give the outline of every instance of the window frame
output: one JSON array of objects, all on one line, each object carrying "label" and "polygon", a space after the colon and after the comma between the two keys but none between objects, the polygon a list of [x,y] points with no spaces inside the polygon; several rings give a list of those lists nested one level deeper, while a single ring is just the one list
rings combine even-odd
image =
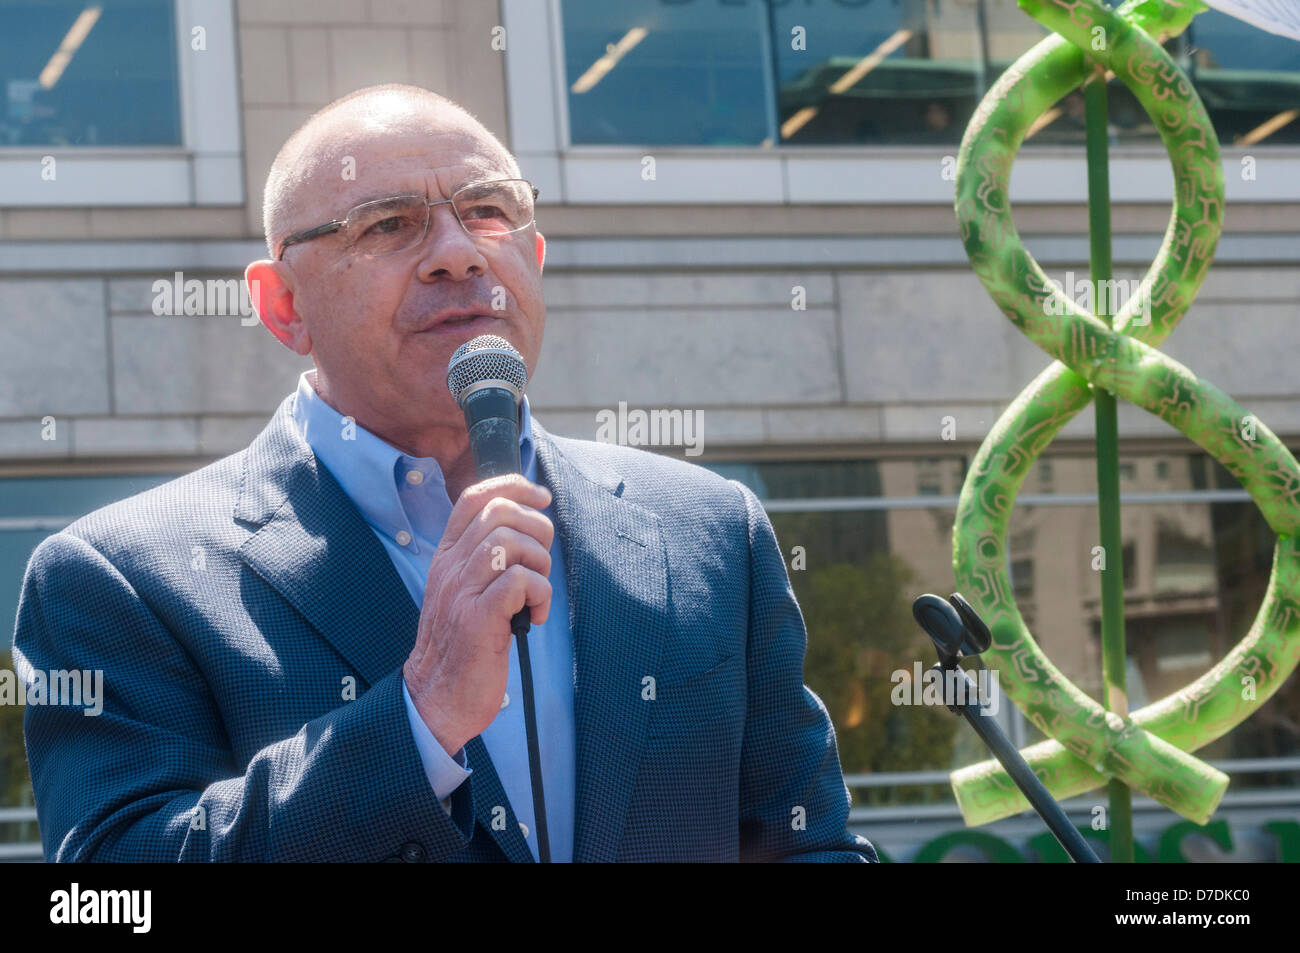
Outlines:
[{"label": "window frame", "polygon": [[[554,204],[577,205],[703,204],[784,205],[798,204],[952,205],[953,185],[941,175],[942,161],[956,156],[957,147],[832,145],[760,147],[572,145],[563,50],[561,0],[501,0],[502,20],[506,30],[505,69],[506,94],[512,149],[528,176]],[[1236,148],[1221,144],[1226,201],[1234,203],[1300,202],[1300,147],[1283,145]],[[1012,201],[1017,204],[1068,205],[1086,202],[1087,176],[1083,148],[1045,145],[1022,148],[1012,174]],[[1111,146],[1111,195],[1113,203],[1167,204],[1175,187],[1168,155],[1161,146]],[[1267,172],[1249,181],[1242,179],[1243,158],[1268,154]],[[647,154],[655,158],[656,178],[651,185],[640,178],[641,160]]]},{"label": "window frame", "polygon": [[[176,31],[178,82],[182,142],[180,146],[98,147],[0,146],[0,207],[242,206],[245,202],[239,74],[234,0],[173,0]],[[58,188],[42,188],[42,160],[47,156],[55,157]],[[204,28],[206,49],[197,53],[190,50],[191,30],[198,25]]]}]

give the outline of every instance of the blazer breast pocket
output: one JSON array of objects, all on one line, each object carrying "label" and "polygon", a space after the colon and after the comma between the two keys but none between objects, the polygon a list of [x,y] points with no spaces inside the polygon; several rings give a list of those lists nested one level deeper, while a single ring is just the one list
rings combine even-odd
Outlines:
[{"label": "blazer breast pocket", "polygon": [[705,671],[676,684],[659,688],[651,705],[647,730],[648,738],[661,738],[708,728],[732,715],[743,719],[743,675],[740,654],[732,654]]}]

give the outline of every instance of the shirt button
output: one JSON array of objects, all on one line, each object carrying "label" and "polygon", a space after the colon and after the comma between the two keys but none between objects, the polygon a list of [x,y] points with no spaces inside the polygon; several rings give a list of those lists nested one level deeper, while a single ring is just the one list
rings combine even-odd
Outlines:
[{"label": "shirt button", "polygon": [[500,707],[502,709],[506,708],[510,703],[510,698],[507,691],[504,695]]},{"label": "shirt button", "polygon": [[423,473],[417,470],[411,470],[406,473],[405,480],[412,485],[420,485],[423,481],[424,477]]},{"label": "shirt button", "polygon": [[521,821],[519,825],[522,834],[525,839],[527,839],[529,835],[529,830],[526,824]]},{"label": "shirt button", "polygon": [[399,545],[404,546],[404,547],[410,544],[412,537],[408,532],[402,530],[397,533],[395,538]]}]

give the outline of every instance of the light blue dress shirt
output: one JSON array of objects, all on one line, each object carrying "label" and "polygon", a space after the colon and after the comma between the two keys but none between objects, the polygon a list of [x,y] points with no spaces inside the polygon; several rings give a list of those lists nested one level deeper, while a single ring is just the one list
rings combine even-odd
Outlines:
[{"label": "light blue dress shirt", "polygon": [[[308,370],[300,376],[295,403],[295,420],[302,435],[381,541],[417,607],[421,607],[431,560],[453,508],[440,467],[434,458],[413,458],[345,418],[316,394]],[[548,620],[528,634],[551,859],[563,863],[572,860],[576,771],[573,646],[561,543],[557,534],[552,544],[550,581],[553,591]],[[538,852],[527,751],[518,655],[512,638],[507,692],[497,718],[480,734],[535,859]],[[435,795],[444,802],[469,775],[463,748],[452,758],[424,724],[403,682],[403,691],[413,736]],[[529,405],[525,395],[521,410],[521,471],[531,482],[537,482],[537,464],[533,446]],[[553,504],[542,512],[554,521]]]}]

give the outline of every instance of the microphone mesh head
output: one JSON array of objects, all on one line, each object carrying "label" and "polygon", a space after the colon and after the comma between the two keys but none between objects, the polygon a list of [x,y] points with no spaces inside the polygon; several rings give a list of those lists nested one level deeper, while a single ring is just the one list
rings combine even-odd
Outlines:
[{"label": "microphone mesh head", "polygon": [[463,393],[473,385],[486,381],[502,382],[522,395],[527,381],[526,365],[521,356],[507,340],[497,335],[484,334],[474,338],[459,347],[448,362],[447,385],[452,398],[460,405]]}]

